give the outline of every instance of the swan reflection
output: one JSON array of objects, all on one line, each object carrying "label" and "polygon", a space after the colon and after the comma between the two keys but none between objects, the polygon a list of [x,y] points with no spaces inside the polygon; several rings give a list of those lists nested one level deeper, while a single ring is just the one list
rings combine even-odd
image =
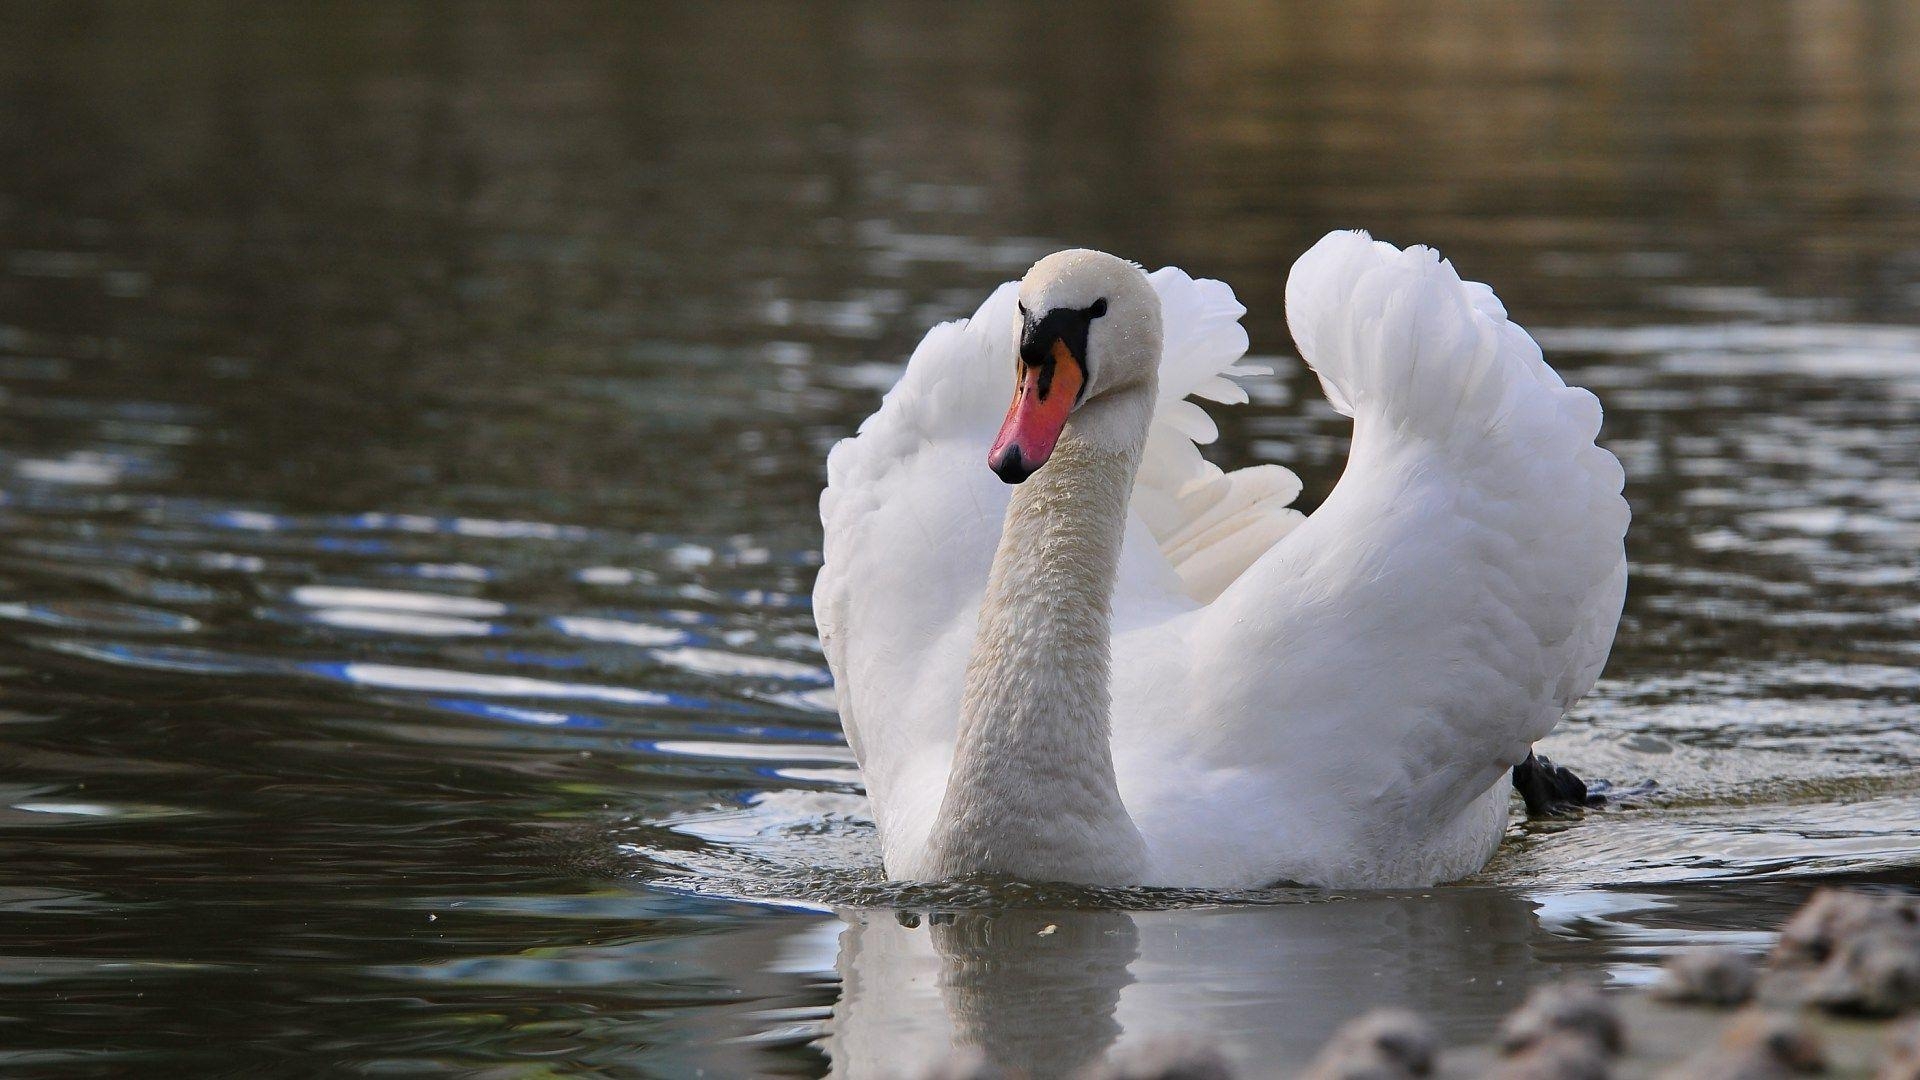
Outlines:
[{"label": "swan reflection", "polygon": [[1551,935],[1540,929],[1535,899],[1506,890],[1453,888],[1421,895],[1377,894],[1270,905],[1160,911],[984,911],[914,915],[882,910],[845,910],[837,966],[843,988],[825,1044],[836,1077],[907,1076],[957,1052],[974,1055],[1012,1075],[1063,1076],[1154,1036],[1177,1035],[1214,1043],[1249,1075],[1306,1063],[1340,1023],[1374,1006],[1401,1006],[1435,1017],[1449,1043],[1482,1035],[1535,984],[1555,975]]}]

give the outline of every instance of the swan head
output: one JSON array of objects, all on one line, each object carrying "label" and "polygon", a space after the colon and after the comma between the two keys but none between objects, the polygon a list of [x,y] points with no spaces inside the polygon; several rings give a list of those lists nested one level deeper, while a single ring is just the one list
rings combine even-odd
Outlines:
[{"label": "swan head", "polygon": [[1142,388],[1149,410],[1157,378],[1162,341],[1160,301],[1145,273],[1136,264],[1098,251],[1075,249],[1049,255],[1035,264],[1021,280],[1016,328],[1015,393],[1003,425],[989,453],[988,465],[1004,482],[1020,483],[1046,464],[1070,417],[1089,404]]}]

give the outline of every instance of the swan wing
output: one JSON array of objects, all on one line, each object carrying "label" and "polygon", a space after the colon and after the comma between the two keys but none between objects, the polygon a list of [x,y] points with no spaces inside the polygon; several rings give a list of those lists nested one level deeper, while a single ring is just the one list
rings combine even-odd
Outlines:
[{"label": "swan wing", "polygon": [[1268,367],[1242,362],[1249,340],[1239,321],[1246,311],[1224,282],[1193,279],[1171,266],[1149,275],[1162,301],[1166,346],[1159,377],[1158,403],[1129,510],[1148,530],[1189,597],[1202,604],[1211,600],[1304,518],[1290,506],[1302,488],[1296,475],[1282,466],[1269,463],[1226,472],[1203,458],[1198,447],[1218,439],[1218,427],[1195,398],[1226,404],[1244,404],[1249,398],[1237,377],[1272,374]]},{"label": "swan wing", "polygon": [[[985,457],[1009,398],[1015,348],[1017,283],[998,288],[970,318],[937,326],[923,339],[878,410],[828,454],[828,484],[822,496],[823,562],[814,590],[814,610],[846,734],[859,759],[882,837],[888,850],[915,845],[937,810],[955,741],[966,659],[1011,491],[986,468]],[[1159,399],[1133,500],[1116,591],[1116,618],[1157,621],[1212,597],[1302,519],[1288,506],[1301,485],[1291,472],[1273,464],[1225,473],[1202,458],[1197,446],[1218,436],[1213,423],[1191,397],[1231,403],[1247,399],[1236,378],[1266,370],[1241,363],[1247,345],[1242,308],[1228,286],[1167,267],[1148,276],[1162,302],[1164,344]]]},{"label": "swan wing", "polygon": [[843,729],[859,763],[884,844],[903,843],[937,808],[956,730],[963,669],[1009,496],[984,462],[1007,393],[1018,284],[1008,282],[990,295],[971,318],[935,326],[920,343],[877,411],[830,451],[821,506],[824,545],[813,597],[815,619],[832,676]]},{"label": "swan wing", "polygon": [[[1505,799],[1492,789],[1594,682],[1610,650],[1627,580],[1623,541],[1629,517],[1618,460],[1595,444],[1602,410],[1591,392],[1564,384],[1486,286],[1465,281],[1429,248],[1398,249],[1358,232],[1329,234],[1296,262],[1287,285],[1287,315],[1297,343],[1336,409],[1354,418],[1352,451],[1343,476],[1324,504],[1260,557],[1182,630],[1192,672],[1181,753],[1234,782],[1236,829],[1203,813],[1173,812],[1163,837],[1205,850],[1205,833],[1247,836],[1249,821],[1271,821],[1275,877],[1414,883],[1471,872],[1489,855],[1505,819]],[[1180,784],[1204,790],[1209,780],[1185,775]],[[1157,806],[1173,805],[1180,797],[1163,791]]]}]

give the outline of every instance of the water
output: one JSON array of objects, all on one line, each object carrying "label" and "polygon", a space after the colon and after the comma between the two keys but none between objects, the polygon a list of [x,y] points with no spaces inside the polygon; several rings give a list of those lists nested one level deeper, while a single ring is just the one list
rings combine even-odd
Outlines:
[{"label": "water", "polygon": [[[1431,1],[1318,9],[1187,4],[971,5],[395,7],[17,6],[0,18],[0,1066],[12,1074],[306,1070],[496,1075],[895,1074],[958,1038],[1047,1074],[1160,1030],[1198,1032],[1265,1069],[1304,1057],[1340,1020],[1377,1001],[1426,1009],[1454,1042],[1478,1038],[1530,985],[1574,971],[1637,984],[1668,948],[1717,940],[1754,947],[1819,878],[1920,881],[1920,568],[1920,15],[1906,3],[1485,5]],[[1233,282],[1256,346],[1282,366],[1251,407],[1223,412],[1222,463],[1285,462],[1317,504],[1338,476],[1346,434],[1289,353],[1279,299],[1290,259],[1331,226],[1439,245],[1538,334],[1564,372],[1602,394],[1635,511],[1632,594],[1608,676],[1545,748],[1589,775],[1659,782],[1651,798],[1559,827],[1519,827],[1490,869],[1468,884],[1405,895],[1091,896],[1054,890],[900,889],[883,883],[808,613],[822,455],[867,412],[916,338],[1052,248],[1083,242]]]}]

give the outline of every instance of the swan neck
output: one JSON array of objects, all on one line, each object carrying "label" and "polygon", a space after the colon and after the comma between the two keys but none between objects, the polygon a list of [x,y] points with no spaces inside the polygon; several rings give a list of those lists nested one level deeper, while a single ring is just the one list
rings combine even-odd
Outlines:
[{"label": "swan neck", "polygon": [[1151,416],[1151,387],[1140,400],[1090,402],[1069,426],[1049,463],[1016,489],[1007,513],[969,663],[955,760],[932,837],[938,877],[994,872],[1026,879],[1111,884],[1138,881],[1145,868],[1145,846],[1118,792],[1111,745],[1110,698],[1111,610],[1130,498]]}]

